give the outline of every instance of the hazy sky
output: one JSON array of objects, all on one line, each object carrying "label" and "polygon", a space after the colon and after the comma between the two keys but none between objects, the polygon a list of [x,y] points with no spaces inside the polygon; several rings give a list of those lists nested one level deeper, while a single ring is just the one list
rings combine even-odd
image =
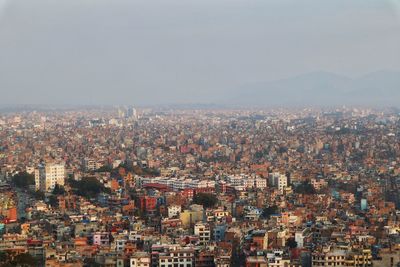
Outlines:
[{"label": "hazy sky", "polygon": [[355,76],[383,69],[400,70],[400,0],[198,0],[8,0],[0,0],[0,104],[131,104],[142,105],[162,103],[199,102],[213,102],[214,95],[224,93],[243,84],[278,79],[309,72],[323,70],[351,76]]}]

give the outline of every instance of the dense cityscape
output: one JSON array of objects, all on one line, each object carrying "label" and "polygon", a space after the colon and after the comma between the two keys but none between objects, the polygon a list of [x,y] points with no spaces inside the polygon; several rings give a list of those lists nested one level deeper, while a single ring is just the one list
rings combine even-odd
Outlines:
[{"label": "dense cityscape", "polygon": [[250,267],[379,266],[400,267],[400,112],[396,109],[341,108],[323,109],[313,108],[301,109],[140,108],[122,106],[116,107],[0,112],[0,266],[61,266],[202,267],[246,266]]}]

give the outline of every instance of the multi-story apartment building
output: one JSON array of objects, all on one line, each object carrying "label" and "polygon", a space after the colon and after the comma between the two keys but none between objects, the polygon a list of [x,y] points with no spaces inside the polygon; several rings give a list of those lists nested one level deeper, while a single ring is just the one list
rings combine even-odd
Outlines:
[{"label": "multi-story apartment building", "polygon": [[172,206],[168,206],[168,217],[170,218],[172,217],[177,216],[181,213],[182,209],[180,205],[170,205]]},{"label": "multi-story apartment building", "polygon": [[288,185],[288,180],[287,176],[279,173],[272,173],[269,178],[269,185],[276,188],[280,191],[283,192],[284,190]]},{"label": "multi-story apartment building", "polygon": [[163,245],[153,245],[151,249],[152,250],[151,255],[151,266],[156,267],[193,267],[195,259],[194,255],[194,249],[190,247],[183,247],[179,245]]},{"label": "multi-story apartment building", "polygon": [[211,233],[209,225],[201,222],[199,222],[195,224],[194,229],[194,234],[198,236],[199,236],[200,245],[203,246],[207,245],[210,241],[211,237]]},{"label": "multi-story apartment building", "polygon": [[190,267],[194,266],[194,249],[188,248],[179,248],[175,250],[171,250],[165,253],[161,253],[159,256],[159,267]]},{"label": "multi-story apartment building", "polygon": [[93,235],[93,243],[94,245],[103,246],[108,246],[110,243],[109,234],[106,232],[95,232]]},{"label": "multi-story apartment building", "polygon": [[372,259],[371,250],[367,249],[358,249],[354,250],[350,249],[331,249],[321,252],[314,252],[312,255],[312,266],[341,266],[364,267],[368,267],[372,266]]},{"label": "multi-story apartment building", "polygon": [[229,185],[234,187],[238,187],[242,186],[244,190],[245,189],[248,188],[265,189],[267,186],[267,180],[257,176],[241,175],[237,176],[227,176],[226,181]]},{"label": "multi-story apartment building", "polygon": [[150,267],[151,261],[150,255],[148,253],[144,252],[135,252],[130,259],[130,266],[133,267]]},{"label": "multi-story apartment building", "polygon": [[47,164],[40,164],[35,170],[35,186],[36,190],[45,191],[49,191],[53,190],[56,184],[63,186],[64,186],[65,174],[65,165],[63,164],[45,163]]},{"label": "multi-story apartment building", "polygon": [[94,171],[98,169],[103,166],[103,164],[93,159],[89,158],[86,158],[82,160],[83,170],[87,172],[92,171]]}]

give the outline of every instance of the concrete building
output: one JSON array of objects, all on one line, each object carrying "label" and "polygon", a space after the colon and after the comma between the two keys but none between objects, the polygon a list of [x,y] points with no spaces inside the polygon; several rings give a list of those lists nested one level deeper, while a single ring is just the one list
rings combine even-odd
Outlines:
[{"label": "concrete building", "polygon": [[211,233],[209,225],[205,223],[199,222],[195,224],[194,229],[194,234],[198,236],[199,236],[200,245],[202,246],[206,246],[210,241],[211,237]]},{"label": "concrete building", "polygon": [[63,186],[64,186],[65,176],[65,166],[64,164],[60,164],[46,163],[47,164],[43,164],[39,165],[37,169],[35,169],[35,186],[36,190],[45,191],[49,191],[53,190],[56,184]]},{"label": "concrete building", "polygon": [[372,266],[372,257],[371,250],[367,249],[348,250],[346,249],[329,249],[322,252],[314,252],[312,255],[312,266],[339,266],[368,267]]},{"label": "concrete building", "polygon": [[149,267],[151,263],[151,259],[149,254],[145,252],[135,252],[130,259],[130,267]]},{"label": "concrete building", "polygon": [[169,251],[165,253],[161,253],[159,256],[159,266],[162,267],[178,266],[183,267],[193,267],[194,265],[194,251],[193,249],[183,248],[179,248],[175,250],[169,250]]},{"label": "concrete building", "polygon": [[83,170],[87,172],[92,171],[98,170],[99,168],[103,166],[103,164],[93,159],[90,158],[86,158],[82,160]]},{"label": "concrete building", "polygon": [[177,205],[170,205],[172,206],[168,206],[168,217],[171,218],[177,216],[181,213],[181,206]]},{"label": "concrete building", "polygon": [[279,173],[272,173],[269,178],[269,185],[276,188],[280,191],[283,192],[284,190],[288,185],[288,180],[287,176]]}]

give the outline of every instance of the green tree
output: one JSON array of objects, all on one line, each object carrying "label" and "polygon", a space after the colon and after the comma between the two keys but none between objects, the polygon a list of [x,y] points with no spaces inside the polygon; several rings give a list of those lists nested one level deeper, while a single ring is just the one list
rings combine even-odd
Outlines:
[{"label": "green tree", "polygon": [[104,192],[105,193],[110,193],[110,189],[105,187],[101,182],[94,177],[85,177],[78,181],[73,179],[69,179],[68,181],[70,185],[73,189],[76,194],[84,197],[91,198],[97,197],[100,193]]},{"label": "green tree", "polygon": [[279,212],[279,208],[275,205],[273,206],[269,206],[263,209],[262,217],[263,216],[265,218],[270,218],[271,215],[276,214]]},{"label": "green tree", "polygon": [[287,241],[287,246],[291,249],[297,248],[297,244],[298,245],[294,238],[289,238]]},{"label": "green tree", "polygon": [[112,172],[113,170],[113,168],[109,165],[103,165],[105,166],[102,166],[98,169],[94,171],[96,172]]},{"label": "green tree", "polygon": [[52,194],[57,195],[63,195],[65,194],[65,190],[63,186],[56,184],[52,192]]},{"label": "green tree", "polygon": [[19,254],[14,257],[8,253],[2,252],[0,254],[0,267],[15,267],[15,266],[19,267],[23,267],[38,266],[38,264],[37,260],[28,253]]},{"label": "green tree", "polygon": [[43,200],[45,199],[45,195],[42,191],[38,190],[34,192],[33,195],[36,200]]},{"label": "green tree", "polygon": [[213,194],[205,193],[198,193],[194,196],[193,201],[193,203],[197,204],[202,205],[206,208],[210,208],[215,206],[216,205],[218,201],[217,197]]},{"label": "green tree", "polygon": [[12,178],[12,183],[16,186],[23,189],[28,189],[30,185],[34,185],[35,183],[35,179],[34,175],[30,174],[29,174],[26,172],[21,172],[17,174],[15,174]]},{"label": "green tree", "polygon": [[12,262],[13,265],[14,263],[14,266],[22,266],[37,266],[38,264],[38,263],[33,256],[32,256],[28,253],[24,253],[16,256]]},{"label": "green tree", "polygon": [[58,200],[57,196],[54,195],[50,195],[48,198],[48,203],[53,207],[58,207]]},{"label": "green tree", "polygon": [[[6,252],[2,251],[0,251],[0,263],[5,262],[6,262],[10,259],[8,259],[8,254]],[[0,266],[2,266],[1,264]]]},{"label": "green tree", "polygon": [[316,192],[315,188],[313,186],[310,182],[309,180],[305,181],[304,181],[300,184],[295,187],[294,191],[298,194],[306,194],[310,195],[311,194],[315,194]]},{"label": "green tree", "polygon": [[94,258],[85,258],[84,261],[84,266],[87,267],[99,267],[102,266],[98,263],[96,263]]}]

